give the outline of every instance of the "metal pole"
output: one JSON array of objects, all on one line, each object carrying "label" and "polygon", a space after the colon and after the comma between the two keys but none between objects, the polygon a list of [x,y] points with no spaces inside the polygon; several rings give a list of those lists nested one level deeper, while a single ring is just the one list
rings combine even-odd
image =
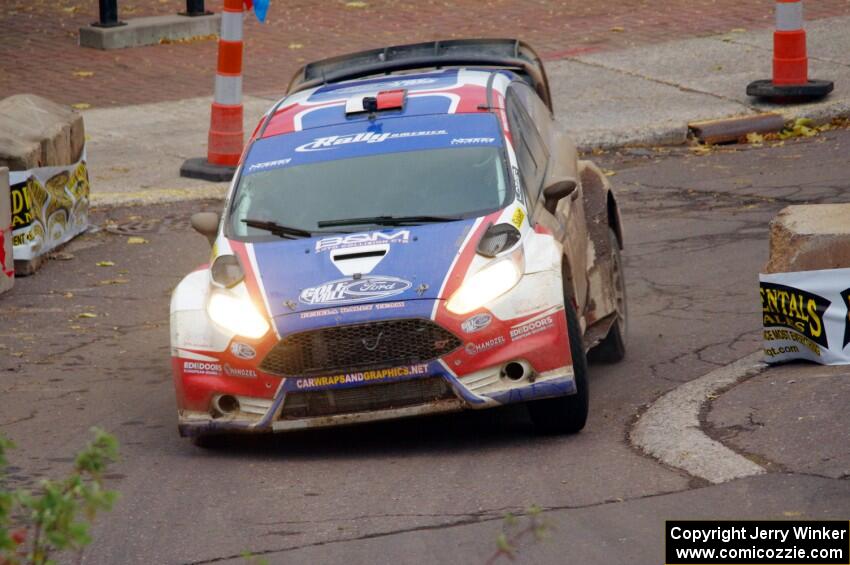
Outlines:
[{"label": "metal pole", "polygon": [[92,22],[92,26],[106,28],[126,25],[126,23],[118,20],[118,15],[117,0],[99,0],[99,22]]},{"label": "metal pole", "polygon": [[187,16],[192,17],[209,15],[213,12],[205,10],[204,0],[186,0],[186,12],[180,12],[179,15]]}]

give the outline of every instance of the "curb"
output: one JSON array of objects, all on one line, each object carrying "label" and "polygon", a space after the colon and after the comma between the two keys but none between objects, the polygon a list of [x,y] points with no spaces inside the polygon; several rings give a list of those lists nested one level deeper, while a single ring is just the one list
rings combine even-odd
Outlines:
[{"label": "curb", "polygon": [[[682,124],[659,125],[650,129],[632,129],[589,132],[583,136],[575,132],[568,132],[577,142],[577,148],[581,151],[587,153],[595,149],[612,150],[629,147],[673,146],[686,144],[691,134],[691,126],[695,121]],[[835,119],[850,118],[850,102],[838,100],[828,104],[806,107],[779,107],[759,113],[720,116],[700,121],[705,122],[721,122],[751,118],[774,114],[781,116],[784,124],[802,118],[811,119],[816,126],[826,124]],[[754,129],[745,133],[769,131]]]},{"label": "curb", "polygon": [[747,378],[757,375],[767,368],[760,350],[739,360],[682,385],[665,394],[653,403],[639,418],[629,434],[629,441],[642,451],[667,465],[684,471],[691,475],[715,484],[726,482],[734,479],[766,473],[765,469],[705,434],[701,429],[700,412],[704,404],[718,391],[740,383]]}]

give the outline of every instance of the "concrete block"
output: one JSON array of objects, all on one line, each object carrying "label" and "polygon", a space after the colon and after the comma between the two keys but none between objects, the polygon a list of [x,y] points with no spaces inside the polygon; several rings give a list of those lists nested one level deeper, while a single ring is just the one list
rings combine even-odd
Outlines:
[{"label": "concrete block", "polygon": [[90,26],[80,28],[80,46],[106,50],[157,44],[162,40],[175,40],[186,39],[198,36],[207,36],[219,33],[221,16],[217,14],[191,17],[174,15],[143,17],[126,20],[127,25],[105,28]]},{"label": "concrete block", "polygon": [[13,259],[11,224],[11,210],[9,176],[9,170],[5,167],[0,167],[0,294],[4,293],[12,288],[14,284],[15,269]]},{"label": "concrete block", "polygon": [[770,223],[770,257],[765,269],[764,273],[775,273],[844,268],[850,267],[850,203],[836,204],[808,205],[795,205],[784,208]]},{"label": "concrete block", "polygon": [[5,166],[12,170],[25,170],[37,167],[69,165],[79,160],[86,140],[82,115],[70,108],[38,96],[29,94],[19,94],[0,100],[0,166]]}]

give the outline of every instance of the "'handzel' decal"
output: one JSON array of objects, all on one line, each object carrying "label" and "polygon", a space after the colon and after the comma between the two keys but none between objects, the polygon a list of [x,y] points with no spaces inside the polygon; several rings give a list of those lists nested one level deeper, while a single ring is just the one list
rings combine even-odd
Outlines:
[{"label": "'handzel' decal", "polygon": [[359,279],[342,279],[328,282],[318,286],[304,289],[300,294],[299,301],[305,304],[314,305],[342,305],[379,299],[401,294],[413,285],[410,281],[394,277],[376,276]]}]

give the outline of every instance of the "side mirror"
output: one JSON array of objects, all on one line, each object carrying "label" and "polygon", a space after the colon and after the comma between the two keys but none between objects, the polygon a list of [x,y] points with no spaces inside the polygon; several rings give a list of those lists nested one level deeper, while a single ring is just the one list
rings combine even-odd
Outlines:
[{"label": "side mirror", "polygon": [[572,179],[565,179],[546,186],[543,191],[544,201],[544,208],[553,215],[556,211],[557,205],[559,201],[568,196],[575,198],[578,194],[576,181]]},{"label": "side mirror", "polygon": [[200,212],[192,215],[191,218],[191,225],[195,230],[207,238],[211,246],[214,244],[216,239],[221,217],[219,213],[213,212]]}]

